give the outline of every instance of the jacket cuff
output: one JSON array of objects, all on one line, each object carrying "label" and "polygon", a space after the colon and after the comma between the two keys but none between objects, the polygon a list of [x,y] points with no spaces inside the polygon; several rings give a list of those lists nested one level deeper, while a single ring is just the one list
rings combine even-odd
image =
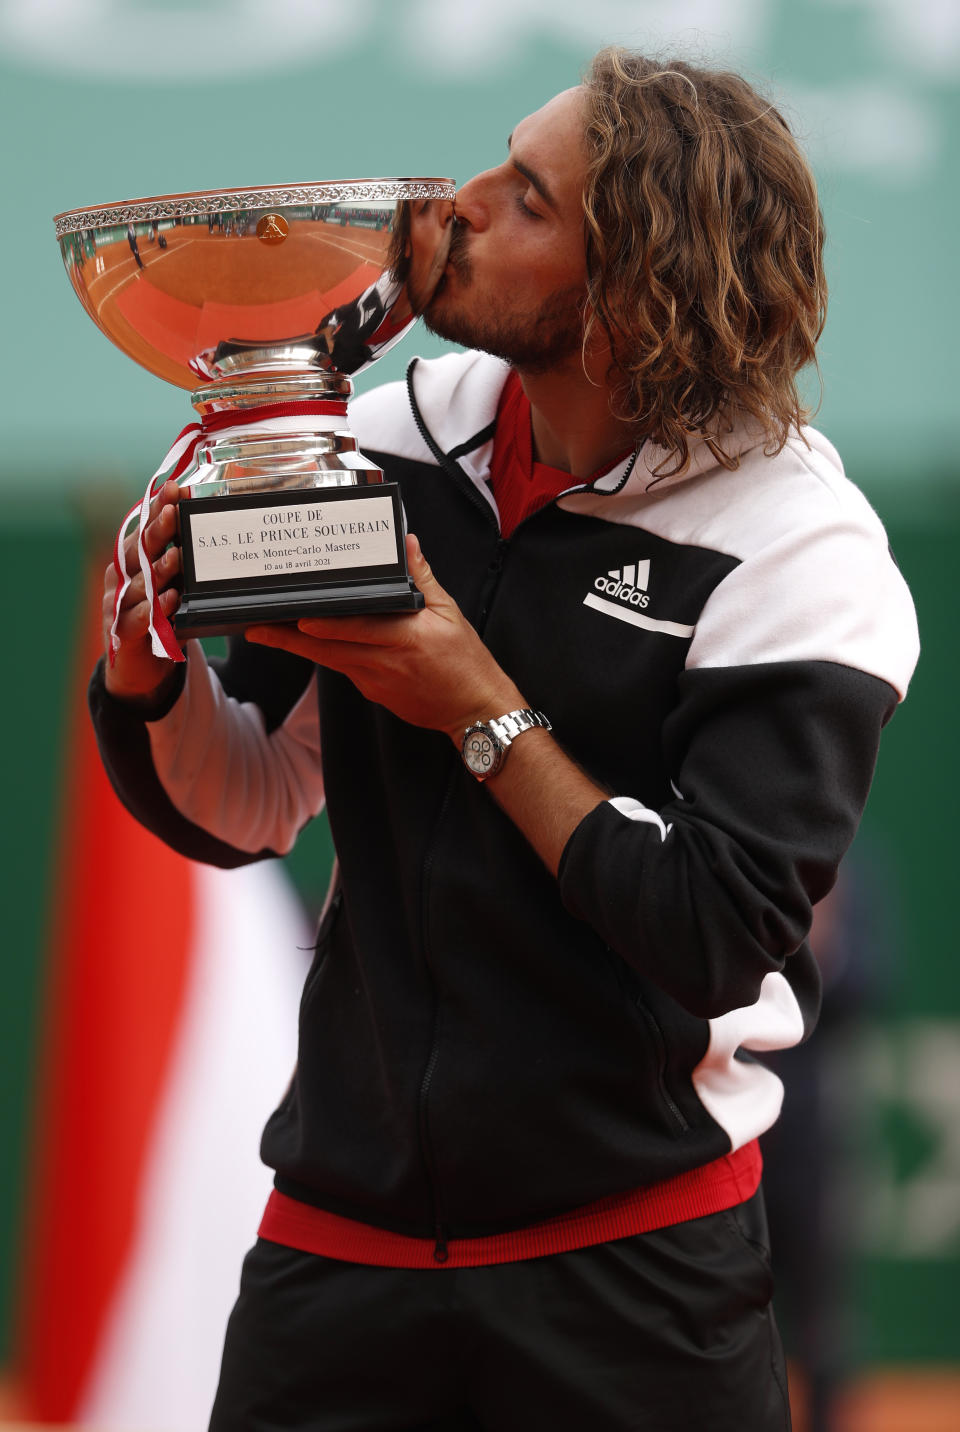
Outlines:
[{"label": "jacket cuff", "polygon": [[568,839],[559,862],[557,877],[562,901],[569,913],[592,924],[598,912],[594,907],[603,901],[600,892],[595,889],[597,882],[597,850],[603,844],[611,822],[622,819],[609,800],[605,800],[588,813],[575,828]]},{"label": "jacket cuff", "polygon": [[91,711],[115,727],[131,724],[139,725],[160,720],[167,716],[183,693],[186,678],[187,662],[177,663],[173,679],[160,698],[138,702],[122,700],[110,694],[105,684],[105,657],[101,657],[94,670],[89,689],[89,699]]}]

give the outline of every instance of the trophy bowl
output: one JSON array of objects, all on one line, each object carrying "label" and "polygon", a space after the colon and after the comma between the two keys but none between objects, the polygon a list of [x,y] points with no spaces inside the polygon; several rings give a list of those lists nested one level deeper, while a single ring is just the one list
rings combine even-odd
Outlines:
[{"label": "trophy bowl", "polygon": [[353,379],[398,342],[426,307],[444,271],[451,237],[455,186],[448,178],[379,178],[164,195],[63,213],[54,218],[61,254],[73,287],[95,324],[124,352],[155,375],[189,391],[200,422],[185,431],[150,484],[144,505],[162,477],[178,480],[182,591],[174,626],[178,637],[223,634],[261,621],[287,621],[313,614],[417,610],[423,600],[407,575],[399,492],[359,450],[346,420]]}]

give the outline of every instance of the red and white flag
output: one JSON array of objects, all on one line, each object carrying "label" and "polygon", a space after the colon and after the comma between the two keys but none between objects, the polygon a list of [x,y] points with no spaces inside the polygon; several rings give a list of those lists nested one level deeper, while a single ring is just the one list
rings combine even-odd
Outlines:
[{"label": "red and white flag", "polygon": [[271,1180],[258,1158],[259,1132],[293,1072],[299,994],[311,939],[301,907],[275,862],[227,872],[197,865],[174,854],[138,825],[120,805],[101,768],[79,680],[73,707],[59,874],[51,917],[51,950],[22,1268],[17,1368],[25,1415],[39,1421],[84,1423],[110,1429],[195,1432],[206,1420],[216,1385],[224,1326],[235,1297],[242,1255],[253,1242]]}]

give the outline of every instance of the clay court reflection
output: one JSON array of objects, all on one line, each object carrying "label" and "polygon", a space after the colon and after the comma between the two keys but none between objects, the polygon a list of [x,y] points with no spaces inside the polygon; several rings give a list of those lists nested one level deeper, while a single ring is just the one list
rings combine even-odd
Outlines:
[{"label": "clay court reflection", "polygon": [[[235,195],[173,195],[89,213],[60,216],[61,249],[73,286],[93,319],[120,348],[152,372],[188,390],[204,382],[322,370],[353,376],[395,344],[426,305],[444,268],[451,230],[452,199],[431,197],[432,192],[453,194],[449,181],[399,180],[310,185],[293,190],[254,189]],[[312,202],[283,202],[294,195]]]}]

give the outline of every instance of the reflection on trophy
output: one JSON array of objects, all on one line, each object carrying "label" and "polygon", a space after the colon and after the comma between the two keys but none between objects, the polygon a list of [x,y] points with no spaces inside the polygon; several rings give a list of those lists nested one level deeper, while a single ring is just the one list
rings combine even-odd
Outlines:
[{"label": "reflection on trophy", "polygon": [[[454,184],[447,179],[381,179],[163,196],[56,216],[56,231],[70,280],[88,313],[113,342],[148,370],[189,391],[200,420],[183,431],[139,505],[142,532],[151,494],[171,476],[184,488],[179,509],[183,586],[174,628],[180,638],[225,633],[259,622],[294,620],[309,614],[416,610],[423,600],[407,575],[399,492],[359,450],[345,419],[353,378],[396,343],[428,304],[445,267],[452,228]],[[160,632],[160,644],[171,656],[180,650]],[[148,596],[154,590],[144,554]],[[157,627],[166,623],[155,603]]]}]

